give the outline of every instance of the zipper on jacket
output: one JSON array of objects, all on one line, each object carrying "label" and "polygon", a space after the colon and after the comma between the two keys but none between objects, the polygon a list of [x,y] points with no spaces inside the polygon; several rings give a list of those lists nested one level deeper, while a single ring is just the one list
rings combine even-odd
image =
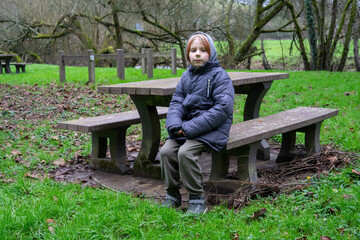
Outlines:
[{"label": "zipper on jacket", "polygon": [[211,83],[211,79],[208,79],[207,90],[207,95],[208,99],[210,96],[210,89]]}]

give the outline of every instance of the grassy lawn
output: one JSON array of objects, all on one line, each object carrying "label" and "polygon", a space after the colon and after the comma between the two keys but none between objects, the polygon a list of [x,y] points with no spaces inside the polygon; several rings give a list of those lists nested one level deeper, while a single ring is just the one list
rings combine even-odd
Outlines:
[{"label": "grassy lawn", "polygon": [[[228,209],[222,206],[215,207],[208,213],[198,218],[186,217],[182,212],[163,208],[150,199],[141,199],[122,193],[99,188],[82,187],[80,183],[63,183],[54,181],[46,174],[57,167],[53,162],[62,159],[69,163],[80,156],[87,160],[91,149],[90,138],[88,134],[64,131],[55,129],[55,124],[59,121],[135,109],[128,96],[116,96],[96,93],[96,86],[138,80],[147,80],[138,69],[126,69],[126,81],[116,80],[116,68],[96,68],[96,85],[84,86],[87,81],[87,68],[66,67],[67,84],[58,84],[58,66],[33,64],[28,66],[26,74],[0,74],[0,143],[0,239],[195,239],[320,239],[322,235],[335,239],[360,239],[360,158],[343,169],[334,169],[326,175],[309,176],[310,186],[288,193],[281,193],[271,197],[254,199],[246,206],[241,209]],[[337,73],[327,72],[289,72],[290,79],[275,81],[264,99],[260,114],[267,115],[299,106],[313,106],[339,109],[339,116],[324,121],[321,133],[321,144],[332,145],[343,151],[360,153],[360,92],[360,73],[352,72]],[[237,96],[234,111],[234,122],[242,121],[242,113],[244,96]],[[154,78],[165,78],[172,77],[170,70],[154,69]],[[130,135],[139,136],[140,127],[136,126],[128,130]],[[253,219],[253,214],[262,209],[267,209],[263,216]],[[184,71],[179,70],[177,77]],[[298,141],[303,142],[300,135]],[[279,136],[272,140],[277,141]]]}]

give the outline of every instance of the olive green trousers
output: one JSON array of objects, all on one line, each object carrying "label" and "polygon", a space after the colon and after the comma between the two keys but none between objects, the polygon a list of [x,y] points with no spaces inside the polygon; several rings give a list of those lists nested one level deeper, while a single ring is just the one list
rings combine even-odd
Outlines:
[{"label": "olive green trousers", "polygon": [[178,192],[181,186],[181,182],[190,195],[201,195],[203,192],[203,188],[201,183],[202,179],[202,170],[198,162],[199,159],[206,145],[196,140],[177,141],[172,139],[168,139],[163,146],[160,151],[161,170],[161,174],[162,178],[165,183],[167,192]]}]

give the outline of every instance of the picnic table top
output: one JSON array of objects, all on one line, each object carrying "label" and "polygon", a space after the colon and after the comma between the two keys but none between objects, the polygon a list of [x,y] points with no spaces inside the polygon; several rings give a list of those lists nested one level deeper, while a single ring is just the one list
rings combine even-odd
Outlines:
[{"label": "picnic table top", "polygon": [[[125,83],[118,84],[98,87],[98,93],[123,94],[146,95],[157,95],[162,96],[171,95],[174,93],[177,83],[181,80],[180,76],[175,78],[172,78],[153,80],[137,82]],[[227,72],[232,80],[234,86],[237,86],[250,84],[261,83],[275,80],[280,79],[285,79],[289,78],[289,73],[279,73],[257,72]]]},{"label": "picnic table top", "polygon": [[0,58],[3,57],[7,58],[8,57],[13,57],[17,55],[13,54],[0,54]]}]

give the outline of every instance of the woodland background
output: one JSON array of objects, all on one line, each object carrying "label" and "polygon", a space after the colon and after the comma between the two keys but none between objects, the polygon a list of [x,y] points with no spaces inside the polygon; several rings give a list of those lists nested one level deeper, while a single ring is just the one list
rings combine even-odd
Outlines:
[{"label": "woodland background", "polygon": [[[254,41],[262,39],[291,39],[288,55],[296,51],[301,59],[304,70],[319,70],[342,71],[350,60],[360,72],[358,41],[360,28],[359,14],[360,0],[187,0],[136,0],[130,1],[118,0],[2,0],[0,4],[0,51],[17,53],[22,61],[49,63],[56,63],[58,50],[65,50],[66,54],[85,53],[87,49],[92,49],[97,53],[111,53],[120,48],[128,52],[140,52],[140,48],[147,47],[164,52],[172,47],[178,47],[180,67],[186,67],[184,48],[187,37],[190,33],[200,30],[211,34],[221,45],[220,49],[221,61],[225,68],[236,68],[247,61],[253,56],[262,56],[263,68],[269,69],[263,46],[254,46]],[[134,59],[126,64],[132,67],[138,62]]]}]

